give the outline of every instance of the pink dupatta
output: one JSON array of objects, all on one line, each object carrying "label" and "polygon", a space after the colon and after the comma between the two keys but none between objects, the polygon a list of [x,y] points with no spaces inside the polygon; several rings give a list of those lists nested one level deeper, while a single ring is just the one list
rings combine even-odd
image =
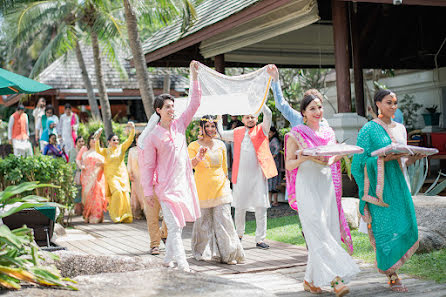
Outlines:
[{"label": "pink dupatta", "polygon": [[[329,127],[320,126],[323,135],[317,135],[312,129],[305,125],[298,125],[285,135],[285,154],[287,154],[287,149],[286,145],[288,137],[294,137],[301,148],[308,148],[336,143],[334,131]],[[353,252],[353,246],[349,227],[344,214],[342,206],[342,179],[340,162],[336,162],[330,166],[335,190],[338,210],[341,236],[341,238],[344,243],[349,249],[351,255]],[[295,189],[296,175],[298,171],[298,167],[291,171],[286,170],[286,184],[288,195],[288,201],[291,208],[298,211],[298,208],[296,200]]]},{"label": "pink dupatta", "polygon": [[73,128],[76,123],[76,118],[74,113],[73,112],[71,119],[71,126],[73,142],[75,145],[77,136],[75,129]]}]

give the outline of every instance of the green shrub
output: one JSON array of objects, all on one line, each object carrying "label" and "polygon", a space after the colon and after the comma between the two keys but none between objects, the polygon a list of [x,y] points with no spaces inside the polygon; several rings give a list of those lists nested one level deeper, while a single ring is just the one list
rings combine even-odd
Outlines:
[{"label": "green shrub", "polygon": [[[52,184],[59,187],[55,188],[47,187],[35,189],[35,194],[45,197],[50,201],[58,203],[67,207],[69,212],[74,204],[74,200],[77,190],[73,180],[75,167],[75,163],[67,163],[61,158],[53,158],[48,156],[40,155],[26,158],[10,155],[4,159],[0,159],[0,190],[4,190],[8,185],[17,185],[24,182],[35,181],[46,184]],[[63,223],[63,211],[57,220]]]},{"label": "green shrub", "polygon": [[285,127],[287,128],[283,128],[279,129],[279,134],[282,140],[283,138],[284,140],[285,134],[286,134],[291,131],[291,127]]},{"label": "green shrub", "polygon": [[7,144],[8,142],[8,122],[9,121],[0,119],[0,144]]},{"label": "green shrub", "polygon": [[198,139],[199,129],[199,121],[197,120],[193,120],[188,126],[186,130],[186,138],[187,144],[189,144],[194,141]]},{"label": "green shrub", "polygon": [[[100,128],[104,128],[103,122],[99,121],[90,121],[87,123],[81,123],[79,126],[78,131],[78,135],[81,136],[87,141],[89,135],[95,132]],[[128,137],[125,133],[125,127],[122,125],[118,123],[114,122],[112,122],[113,133],[117,135],[121,142],[125,140]],[[106,144],[107,143],[105,133],[101,133],[101,140],[102,144]]]},{"label": "green shrub", "polygon": [[403,112],[404,120],[404,124],[409,132],[417,128],[416,126],[418,115],[419,117],[418,111],[423,105],[414,102],[415,97],[416,96],[412,95],[405,94],[403,98],[399,100],[399,106],[401,110]]}]

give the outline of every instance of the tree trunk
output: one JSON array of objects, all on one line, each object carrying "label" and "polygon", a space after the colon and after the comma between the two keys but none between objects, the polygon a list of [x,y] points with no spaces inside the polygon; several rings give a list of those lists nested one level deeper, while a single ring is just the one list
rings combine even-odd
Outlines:
[{"label": "tree trunk", "polygon": [[81,70],[82,80],[83,78],[84,85],[87,91],[89,106],[90,104],[92,116],[94,120],[101,120],[101,118],[97,102],[95,96],[92,84],[87,71],[79,43],[77,40],[75,50],[78,63]]},{"label": "tree trunk", "polygon": [[95,72],[98,90],[101,107],[102,118],[104,123],[105,133],[107,138],[113,133],[112,126],[112,117],[110,105],[105,85],[102,74],[102,68],[100,56],[100,52],[97,33],[92,30],[90,30],[93,50],[94,61],[95,67]]},{"label": "tree trunk", "polygon": [[147,118],[150,118],[153,112],[153,107],[154,95],[151,81],[150,81],[144,57],[142,50],[142,47],[137,26],[137,20],[132,7],[129,0],[123,0],[125,11],[125,16],[128,34],[130,48],[131,48],[134,64],[136,71],[136,75],[144,108]]},{"label": "tree trunk", "polygon": [[170,92],[171,81],[170,80],[170,74],[168,73],[164,75],[163,88],[163,93],[169,94]]}]

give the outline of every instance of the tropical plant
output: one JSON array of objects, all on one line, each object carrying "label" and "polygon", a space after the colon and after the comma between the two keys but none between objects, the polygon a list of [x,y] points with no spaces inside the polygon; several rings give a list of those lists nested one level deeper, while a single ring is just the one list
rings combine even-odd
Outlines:
[{"label": "tropical plant", "polygon": [[6,15],[8,22],[17,24],[11,40],[12,49],[34,44],[40,40],[48,40],[40,52],[30,76],[33,76],[55,59],[71,50],[75,49],[88,96],[90,105],[95,118],[99,118],[99,113],[91,84],[85,68],[78,42],[83,38],[90,37],[93,50],[95,69],[95,73],[101,107],[102,117],[104,121],[106,135],[110,135],[112,130],[110,105],[106,91],[101,64],[101,54],[100,41],[102,45],[102,49],[115,66],[119,64],[116,57],[117,47],[115,41],[117,37],[123,39],[121,22],[115,18],[113,11],[118,8],[116,1],[96,0],[81,1],[71,0],[53,0],[41,1],[19,0],[9,0],[2,2],[2,9]]},{"label": "tropical plant", "polygon": [[32,48],[37,60],[35,62],[31,71],[31,76],[35,76],[45,67],[55,59],[62,55],[73,48],[76,50],[76,55],[81,71],[82,76],[87,92],[89,103],[91,107],[93,118],[100,118],[99,110],[88,73],[85,68],[85,64],[82,54],[80,50],[79,41],[81,33],[76,26],[77,17],[81,7],[77,1],[68,0],[64,1],[56,0],[44,1],[8,0],[3,2],[2,6],[2,10],[6,16],[5,22],[14,28],[9,33],[7,37],[9,41],[10,57],[24,57],[23,48]]},{"label": "tropical plant", "polygon": [[283,128],[279,129],[279,134],[282,140],[283,139],[284,139],[286,133],[290,132],[291,128],[292,127],[286,127],[288,128]]},{"label": "tropical plant", "polygon": [[186,30],[195,14],[193,3],[188,0],[173,0],[139,1],[123,0],[124,12],[127,30],[129,44],[132,54],[142,101],[148,119],[153,113],[153,105],[154,95],[151,81],[149,77],[140,39],[138,28],[138,19],[140,19],[147,25],[155,28],[166,24],[169,20],[178,15],[181,15],[182,23],[182,33]]},{"label": "tropical plant", "polygon": [[[90,122],[80,124],[78,130],[78,135],[82,136],[85,140],[86,142],[89,136],[89,135],[95,132],[100,128],[104,128],[104,124],[100,121],[88,121]],[[125,140],[128,137],[126,136],[124,127],[120,124],[113,121],[112,124],[113,129],[113,133],[117,135],[121,142]],[[101,141],[103,144],[107,143],[106,138],[104,134],[101,134]]]},{"label": "tropical plant", "polygon": [[350,180],[352,180],[351,168],[352,164],[352,160],[353,156],[343,156],[343,157],[341,160],[341,173],[343,174],[347,174]]},{"label": "tropical plant", "polygon": [[402,99],[399,100],[399,105],[404,117],[404,122],[405,126],[408,130],[412,130],[416,129],[416,124],[418,115],[418,111],[423,105],[414,102],[414,97],[413,95],[405,94]]},{"label": "tropical plant", "polygon": [[81,48],[79,41],[76,41],[75,50],[76,56],[81,72],[82,79],[84,83],[87,93],[88,101],[91,108],[91,113],[93,120],[101,120],[100,112],[99,109],[94,92],[93,86],[89,77],[88,73],[83,56]]},{"label": "tropical plant", "polygon": [[8,143],[8,135],[7,137],[8,131],[8,123],[0,119],[0,144],[3,144]]},{"label": "tropical plant", "polygon": [[410,185],[411,195],[415,196],[416,195],[418,194],[422,187],[424,183],[428,173],[428,163],[425,157],[422,159],[416,161],[412,164],[407,167],[407,171],[409,179]]},{"label": "tropical plant", "polygon": [[441,181],[443,182],[438,183],[441,176],[446,177],[446,174],[442,173],[440,169],[438,176],[437,177],[431,186],[426,190],[425,195],[430,196],[438,195],[439,194],[445,189],[446,189],[446,180]]},{"label": "tropical plant", "polygon": [[[74,163],[67,163],[60,158],[52,158],[48,156],[40,155],[24,158],[10,155],[4,159],[0,159],[0,190],[4,189],[11,185],[17,185],[21,183],[38,181],[47,184],[52,184],[58,187],[39,187],[35,190],[37,195],[46,197],[50,201],[65,206],[69,215],[74,204],[74,200],[77,190],[73,182]],[[69,222],[70,216],[65,219],[62,211],[57,220],[62,223],[66,224]]]},{"label": "tropical plant", "polygon": [[192,121],[188,126],[186,130],[186,140],[188,144],[198,139],[199,131],[199,121]]},{"label": "tropical plant", "polygon": [[425,108],[427,112],[428,112],[432,114],[436,113],[438,108],[438,105],[434,105],[430,107],[427,107]]},{"label": "tropical plant", "polygon": [[[6,225],[0,225],[0,287],[17,290],[21,288],[20,282],[29,282],[44,286],[54,286],[74,290],[78,290],[69,283],[76,283],[68,278],[63,278],[55,266],[41,266],[40,260],[44,259],[34,240],[33,231],[25,226],[11,231]],[[48,184],[39,184],[39,182],[27,182],[12,186],[9,186],[0,193],[0,209],[7,210],[0,213],[0,220],[6,217],[26,208],[42,206],[46,205],[57,206],[57,205],[47,203],[45,198],[31,194],[24,197],[24,193],[30,192],[43,187],[47,188],[52,186]],[[57,259],[56,255],[48,254],[53,258]],[[20,203],[20,205],[15,204]]]}]

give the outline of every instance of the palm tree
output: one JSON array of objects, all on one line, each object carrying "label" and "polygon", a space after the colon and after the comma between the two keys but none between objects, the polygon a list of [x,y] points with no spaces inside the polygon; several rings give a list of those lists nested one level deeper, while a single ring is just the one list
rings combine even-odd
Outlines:
[{"label": "palm tree", "polygon": [[101,110],[104,126],[105,133],[107,138],[113,133],[112,124],[112,117],[110,105],[103,76],[101,58],[100,39],[105,42],[110,55],[117,61],[112,39],[119,35],[123,38],[121,32],[121,26],[118,20],[114,19],[112,12],[116,7],[113,6],[111,2],[104,1],[86,0],[84,5],[80,19],[83,25],[84,30],[89,33],[93,51],[93,57],[95,68],[95,74],[98,90],[99,99],[101,104]]},{"label": "palm tree", "polygon": [[81,73],[84,84],[87,91],[88,100],[91,108],[93,120],[101,120],[99,110],[91,81],[88,75],[88,74],[79,42],[80,41],[76,41],[76,43],[75,50],[78,63],[81,70]]},{"label": "palm tree", "polygon": [[[149,118],[153,112],[153,106],[154,94],[151,81],[149,77],[140,39],[138,28],[138,19],[132,6],[131,0],[123,0],[124,12],[128,36],[128,41],[132,54],[141,96],[147,118]],[[192,2],[188,0],[175,1],[167,0],[145,1],[147,2],[136,1],[137,9],[139,15],[148,26],[154,27],[160,24],[164,24],[173,17],[180,14],[183,21],[182,31],[184,31],[189,25],[192,18],[195,17],[195,11]],[[181,6],[181,12],[176,8]]]},{"label": "palm tree", "polygon": [[[29,76],[35,77],[41,70],[61,55],[74,48],[76,52],[76,56],[87,92],[89,104],[91,108],[93,118],[100,120],[100,115],[99,110],[92,86],[79,45],[79,33],[76,27],[76,17],[79,12],[79,6],[77,1],[58,1],[60,0],[46,1],[5,0],[1,7],[6,17],[6,21],[15,26],[15,30],[11,30],[11,36],[9,36],[11,52],[17,56],[21,56],[23,49],[37,47],[39,52],[38,57]],[[61,22],[54,21],[61,20]]]},{"label": "palm tree", "polygon": [[[48,44],[41,52],[33,68],[31,75],[35,75],[51,62],[70,50],[78,48],[80,37],[86,32],[91,38],[94,56],[95,70],[102,115],[106,136],[112,135],[111,110],[102,73],[100,56],[101,52],[99,43],[102,42],[102,48],[108,52],[108,56],[116,66],[117,62],[114,40],[118,35],[123,40],[121,23],[113,15],[113,11],[119,8],[114,1],[102,0],[88,0],[84,1],[70,0],[54,0],[40,1],[18,0],[9,0],[2,8],[8,6],[8,18],[17,24],[17,30],[12,44],[18,45],[31,44],[36,40],[34,36],[50,36]],[[82,71],[84,81],[89,97],[89,102],[92,107],[97,106],[92,87],[85,69],[81,53],[78,50],[76,56]],[[97,107],[95,117],[99,118],[99,111]]]}]

